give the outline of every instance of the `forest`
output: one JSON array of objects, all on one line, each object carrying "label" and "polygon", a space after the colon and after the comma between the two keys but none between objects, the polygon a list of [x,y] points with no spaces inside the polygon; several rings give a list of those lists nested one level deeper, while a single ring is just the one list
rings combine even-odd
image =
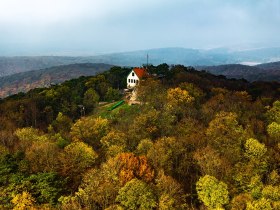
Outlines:
[{"label": "forest", "polygon": [[112,111],[108,111],[108,107],[125,98],[122,90],[126,87],[126,77],[132,68],[113,67],[109,70],[94,76],[77,78],[46,88],[38,88],[25,93],[16,94],[0,100],[0,209],[88,210],[93,209],[157,209],[161,210],[184,209],[202,209],[265,210],[280,209],[280,83],[272,82],[249,82],[245,80],[230,79],[180,65],[169,66],[165,63],[157,66],[146,66],[151,76],[144,79],[137,88],[137,94],[140,104],[130,105],[125,103]]}]

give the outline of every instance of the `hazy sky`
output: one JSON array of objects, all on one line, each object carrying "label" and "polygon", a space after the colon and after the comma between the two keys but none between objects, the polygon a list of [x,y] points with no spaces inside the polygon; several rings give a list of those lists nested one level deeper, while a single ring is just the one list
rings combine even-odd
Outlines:
[{"label": "hazy sky", "polygon": [[253,43],[261,43],[270,47],[280,42],[280,0],[0,0],[0,55],[61,55],[66,54],[81,55],[155,48],[168,47],[203,48],[213,48],[217,47],[242,45]]}]

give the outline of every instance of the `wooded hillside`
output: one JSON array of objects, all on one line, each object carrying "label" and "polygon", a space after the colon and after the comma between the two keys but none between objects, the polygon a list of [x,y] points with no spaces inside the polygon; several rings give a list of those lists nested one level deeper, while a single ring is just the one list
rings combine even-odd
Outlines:
[{"label": "wooded hillside", "polygon": [[[165,63],[157,66],[148,66],[149,73],[162,76],[148,78],[140,84],[137,90],[140,105],[130,105],[124,104],[111,111],[107,109],[123,97],[119,89],[126,88],[126,77],[131,68],[112,67],[109,71],[90,77],[82,77],[48,88],[36,89],[0,100],[0,208],[17,209],[31,208],[38,209],[215,209],[280,209],[280,177],[279,173],[280,155],[280,83],[259,82],[251,83],[244,80],[227,79],[223,76],[215,76],[203,71],[197,71],[193,68],[177,65],[170,68]],[[85,112],[80,108],[85,107]]]}]

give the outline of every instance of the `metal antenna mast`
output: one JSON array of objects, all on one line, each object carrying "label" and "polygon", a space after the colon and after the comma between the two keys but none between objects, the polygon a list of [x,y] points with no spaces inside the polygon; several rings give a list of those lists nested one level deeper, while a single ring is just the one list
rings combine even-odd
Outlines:
[{"label": "metal antenna mast", "polygon": [[148,69],[148,64],[149,56],[147,52],[147,64],[146,68]]}]

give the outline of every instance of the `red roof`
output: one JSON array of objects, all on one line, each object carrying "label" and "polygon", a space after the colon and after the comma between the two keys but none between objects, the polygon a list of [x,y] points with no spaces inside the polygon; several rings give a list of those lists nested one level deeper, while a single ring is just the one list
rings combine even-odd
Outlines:
[{"label": "red roof", "polygon": [[134,68],[133,71],[135,72],[139,79],[140,79],[145,76],[147,76],[147,73],[145,68]]}]

